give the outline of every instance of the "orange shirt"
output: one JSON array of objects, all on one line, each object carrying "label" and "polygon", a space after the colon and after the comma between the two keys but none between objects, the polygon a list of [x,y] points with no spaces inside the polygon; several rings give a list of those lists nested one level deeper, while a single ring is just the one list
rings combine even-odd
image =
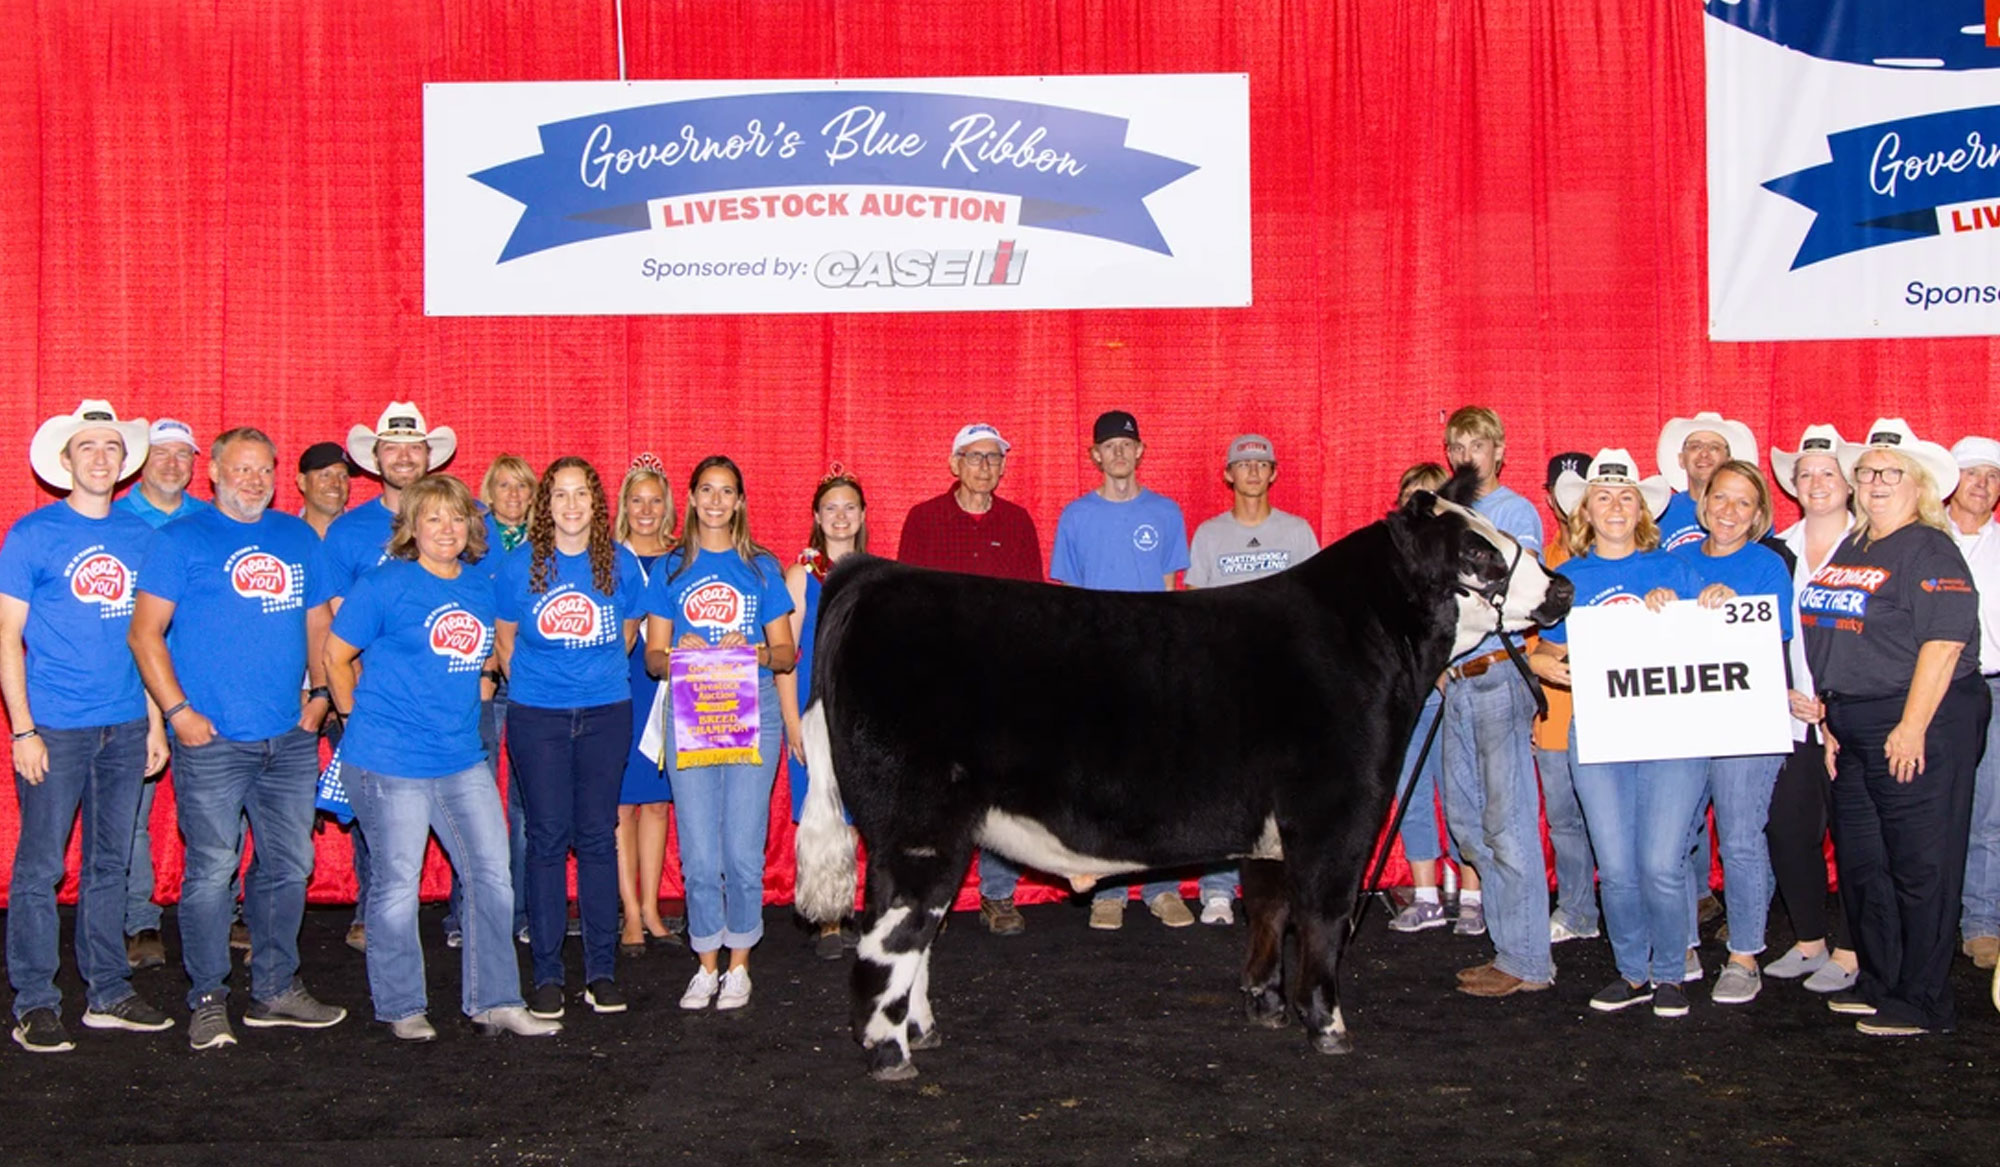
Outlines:
[{"label": "orange shirt", "polygon": [[[1573,706],[1571,689],[1544,684],[1549,711],[1546,717],[1537,718],[1533,730],[1533,743],[1537,749],[1560,750],[1566,749]],[[1559,531],[1558,538],[1550,542],[1545,549],[1544,565],[1553,570],[1569,557]]]}]

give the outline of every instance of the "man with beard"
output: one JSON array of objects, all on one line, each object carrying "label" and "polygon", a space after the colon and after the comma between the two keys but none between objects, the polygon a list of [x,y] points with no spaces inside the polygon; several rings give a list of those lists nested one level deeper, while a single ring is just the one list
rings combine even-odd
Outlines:
[{"label": "man with beard", "polygon": [[1707,533],[1698,519],[1711,474],[1726,461],[1739,460],[1756,466],[1759,461],[1758,445],[1748,425],[1705,410],[1689,418],[1673,418],[1663,428],[1656,449],[1658,468],[1675,492],[1658,521],[1661,538],[1658,550],[1669,551],[1684,545],[1702,542]]},{"label": "man with beard", "polygon": [[[237,428],[218,436],[210,453],[215,506],[161,530],[143,568],[128,640],[147,688],[174,732],[173,760],[186,862],[180,912],[183,964],[190,979],[190,1045],[199,1051],[236,1043],[226,1008],[231,877],[237,865],[238,820],[247,813],[258,858],[244,889],[252,939],[248,1027],[324,1028],[339,1023],[347,1011],[315,1000],[298,975],[298,938],[314,851],[312,837],[320,725],[329,707],[319,644],[329,623],[328,592],[319,539],[301,519],[270,511],[277,453],[271,439],[256,429]],[[301,675],[311,677],[310,699],[301,709],[297,689]]]},{"label": "man with beard", "polygon": [[[1949,529],[1967,563],[1979,600],[1980,629],[1979,666],[1991,691],[2000,695],[2000,526],[1992,517],[2000,502],[2000,442],[1981,436],[1967,436],[1951,448],[1961,476],[1946,505]],[[1962,950],[1980,969],[1993,969],[2000,960],[2000,716],[1990,720],[1985,750],[1976,770],[1960,919]]]},{"label": "man with beard", "polygon": [[455,432],[449,427],[430,428],[413,402],[391,402],[373,429],[358,423],[350,429],[346,452],[356,467],[379,476],[382,485],[379,499],[348,511],[330,524],[325,534],[331,596],[342,597],[359,575],[386,561],[386,549],[403,490],[450,459],[456,448]]}]

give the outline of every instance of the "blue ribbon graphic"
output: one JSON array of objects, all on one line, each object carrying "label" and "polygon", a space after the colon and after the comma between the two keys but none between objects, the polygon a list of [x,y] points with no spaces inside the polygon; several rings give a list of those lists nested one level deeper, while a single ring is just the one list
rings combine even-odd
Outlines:
[{"label": "blue ribbon graphic", "polygon": [[1769,180],[1763,186],[1817,213],[1792,263],[1791,270],[1854,251],[1940,234],[1938,206],[2000,198],[2000,105],[1930,114],[1855,128],[1827,136],[1833,161]]},{"label": "blue ribbon graphic", "polygon": [[1194,164],[1126,147],[1128,119],[1056,106],[956,94],[819,90],[698,99],[603,112],[540,126],[542,152],[474,173],[471,178],[525,205],[498,262],[585,240],[648,229],[647,200],[725,190],[863,184],[931,188],[1020,197],[1020,224],[1098,237],[1170,255],[1171,250],[1143,202],[1144,197],[1198,169]]}]

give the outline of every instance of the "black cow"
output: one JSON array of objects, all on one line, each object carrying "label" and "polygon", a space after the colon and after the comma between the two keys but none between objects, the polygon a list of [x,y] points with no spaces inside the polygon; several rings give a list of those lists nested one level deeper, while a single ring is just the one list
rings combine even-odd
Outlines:
[{"label": "black cow", "polygon": [[852,555],[827,580],[819,612],[813,699],[803,730],[812,783],[798,837],[798,909],[811,921],[833,921],[853,905],[856,848],[841,816],[843,802],[867,847],[867,900],[853,982],[854,1028],[878,1079],[913,1077],[910,1053],[939,1041],[928,998],[928,950],[976,845],[1074,881],[1239,857],[1251,941],[1241,983],[1251,1021],[1276,1028],[1289,1023],[1280,959],[1286,925],[1298,930],[1303,984],[1291,987],[1314,1047],[1329,1053],[1351,1049],[1338,1004],[1336,977],[1346,926],[1427,685],[1495,628],[1498,608],[1512,631],[1563,616],[1571,588],[1479,515],[1435,495],[1420,492],[1399,510],[1278,575],[1222,589],[1166,594],[1112,593],[963,576]]}]

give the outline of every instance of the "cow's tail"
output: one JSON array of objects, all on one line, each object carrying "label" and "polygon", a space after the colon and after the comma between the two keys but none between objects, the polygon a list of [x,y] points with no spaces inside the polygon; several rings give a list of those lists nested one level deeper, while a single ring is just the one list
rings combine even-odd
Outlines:
[{"label": "cow's tail", "polygon": [[797,877],[795,895],[796,908],[807,920],[823,924],[836,921],[852,913],[857,882],[857,859],[854,833],[846,822],[833,762],[824,701],[814,701],[802,718],[802,735],[810,782],[796,838]]}]

